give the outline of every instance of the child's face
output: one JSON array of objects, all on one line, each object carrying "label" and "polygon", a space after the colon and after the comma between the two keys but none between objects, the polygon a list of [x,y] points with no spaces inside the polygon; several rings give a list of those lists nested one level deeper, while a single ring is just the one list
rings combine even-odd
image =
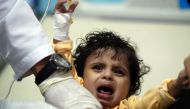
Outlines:
[{"label": "child's face", "polygon": [[118,105],[120,101],[126,98],[128,94],[130,86],[130,74],[128,70],[126,60],[126,56],[122,55],[118,58],[113,58],[114,53],[116,53],[113,50],[109,49],[110,50],[106,50],[105,52],[98,56],[97,53],[97,52],[92,53],[87,59],[85,63],[83,79],[84,79],[84,87],[88,89],[100,102],[103,106],[104,107],[114,107]]}]

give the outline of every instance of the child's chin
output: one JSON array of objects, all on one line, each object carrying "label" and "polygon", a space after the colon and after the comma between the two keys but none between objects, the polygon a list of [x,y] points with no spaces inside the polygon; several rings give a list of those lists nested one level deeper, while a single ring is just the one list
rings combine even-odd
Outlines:
[{"label": "child's chin", "polygon": [[99,101],[104,108],[104,109],[111,108],[115,107],[113,104],[108,101],[104,100],[99,100]]}]

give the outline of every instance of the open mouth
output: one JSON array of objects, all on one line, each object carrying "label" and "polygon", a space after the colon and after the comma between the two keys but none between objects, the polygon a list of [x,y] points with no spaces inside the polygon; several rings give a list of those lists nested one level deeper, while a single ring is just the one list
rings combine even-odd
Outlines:
[{"label": "open mouth", "polygon": [[109,95],[112,95],[114,91],[113,88],[114,87],[106,86],[99,86],[97,89],[98,93]]}]

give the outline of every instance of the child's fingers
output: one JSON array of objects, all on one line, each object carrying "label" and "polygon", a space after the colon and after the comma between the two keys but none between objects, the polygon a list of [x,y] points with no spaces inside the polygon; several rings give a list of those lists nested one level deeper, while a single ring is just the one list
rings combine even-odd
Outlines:
[{"label": "child's fingers", "polygon": [[64,6],[62,5],[68,1],[66,0],[58,0],[56,6],[56,8],[60,8]]},{"label": "child's fingers", "polygon": [[72,0],[70,5],[68,11],[69,12],[73,13],[79,2],[78,0]]},{"label": "child's fingers", "polygon": [[58,0],[56,6],[55,5],[55,10],[59,12],[64,13],[66,12],[66,9],[64,5],[62,4],[64,4],[68,1],[66,0]]}]

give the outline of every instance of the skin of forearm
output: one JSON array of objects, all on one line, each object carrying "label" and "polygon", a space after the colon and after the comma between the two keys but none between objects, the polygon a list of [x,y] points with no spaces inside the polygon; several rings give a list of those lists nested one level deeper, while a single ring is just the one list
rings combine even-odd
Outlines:
[{"label": "skin of forearm", "polygon": [[50,56],[49,56],[47,57],[46,57],[34,65],[31,69],[35,76],[37,76],[37,75],[40,71],[48,62],[50,58]]},{"label": "skin of forearm", "polygon": [[[35,76],[37,76],[37,75],[40,71],[48,62],[50,58],[50,56],[49,56],[47,57],[46,57],[34,65],[31,69]],[[53,43],[55,44],[59,42],[61,42],[61,41],[53,39]]]}]

